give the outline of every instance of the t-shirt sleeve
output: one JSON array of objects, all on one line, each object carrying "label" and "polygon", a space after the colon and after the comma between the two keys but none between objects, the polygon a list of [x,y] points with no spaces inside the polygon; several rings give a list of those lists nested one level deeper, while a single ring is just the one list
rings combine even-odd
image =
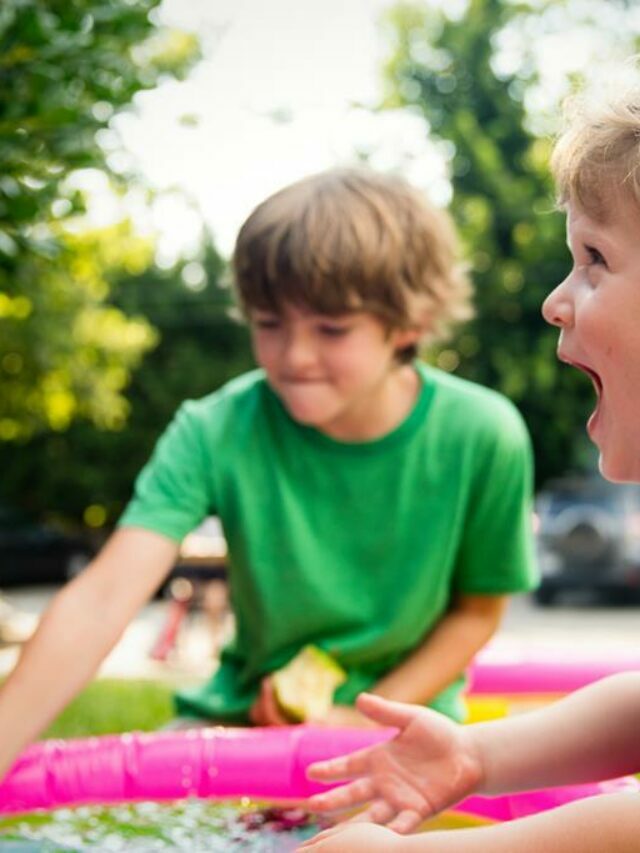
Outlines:
[{"label": "t-shirt sleeve", "polygon": [[480,445],[474,451],[474,469],[465,524],[456,563],[454,587],[458,592],[470,594],[500,594],[523,591],[534,588],[538,581],[534,557],[532,513],[533,457],[529,435],[520,415],[512,405],[504,401],[505,405],[497,410],[491,433],[483,435]]},{"label": "t-shirt sleeve", "polygon": [[208,460],[199,419],[193,401],[182,404],[173,420],[158,441],[150,459],[140,473],[135,483],[134,494],[117,525],[141,527],[157,532],[179,542],[209,514],[215,511]]}]

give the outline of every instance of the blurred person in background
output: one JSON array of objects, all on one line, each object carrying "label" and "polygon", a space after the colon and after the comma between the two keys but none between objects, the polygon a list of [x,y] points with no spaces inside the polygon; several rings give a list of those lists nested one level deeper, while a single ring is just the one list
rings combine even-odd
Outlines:
[{"label": "blurred person in background", "polygon": [[363,689],[394,700],[428,704],[455,719],[464,719],[464,669],[497,628],[509,594],[531,589],[535,582],[531,537],[532,458],[529,437],[517,410],[499,394],[426,365],[415,357],[420,343],[444,339],[454,324],[470,316],[470,285],[459,259],[457,241],[450,219],[403,181],[364,170],[334,170],[307,178],[271,196],[252,213],[240,231],[233,261],[239,301],[248,322],[259,370],[243,375],[204,399],[183,403],[136,482],[135,493],[115,533],[89,567],[57,595],[0,694],[0,772],[85,684],[140,607],[165,578],[174,563],[181,540],[209,514],[219,515],[228,545],[230,593],[237,629],[209,683],[177,695],[177,710],[189,726],[203,722],[278,725],[289,722],[274,693],[272,675],[311,643],[341,664],[347,675],[322,721],[330,726],[367,723],[352,704]]}]

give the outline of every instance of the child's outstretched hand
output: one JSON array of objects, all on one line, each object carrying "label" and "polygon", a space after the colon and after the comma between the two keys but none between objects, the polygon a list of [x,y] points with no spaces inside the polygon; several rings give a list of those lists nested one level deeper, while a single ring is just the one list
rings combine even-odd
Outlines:
[{"label": "child's outstretched hand", "polygon": [[402,833],[412,832],[427,818],[458,801],[478,787],[482,777],[481,757],[472,735],[472,728],[458,725],[437,712],[418,706],[393,702],[368,694],[361,694],[357,701],[357,708],[376,723],[399,728],[399,732],[393,740],[340,757],[311,765],[307,771],[309,778],[321,781],[354,780],[345,786],[311,797],[308,803],[309,810],[323,812],[349,809],[368,803],[368,807],[353,820],[385,824],[390,829]]}]

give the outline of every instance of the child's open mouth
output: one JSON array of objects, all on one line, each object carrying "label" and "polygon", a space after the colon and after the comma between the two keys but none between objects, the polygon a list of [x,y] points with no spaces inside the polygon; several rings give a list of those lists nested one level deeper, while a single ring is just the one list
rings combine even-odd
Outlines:
[{"label": "child's open mouth", "polygon": [[603,384],[599,375],[592,369],[581,363],[567,360],[567,362],[587,375],[591,380],[597,395],[597,402],[596,407],[589,419],[587,423],[587,431],[592,438],[598,422],[600,410],[600,406],[603,392]]},{"label": "child's open mouth", "polygon": [[584,373],[591,378],[593,384],[597,395],[599,399],[602,393],[602,382],[598,374],[590,368],[584,365],[579,363],[573,362],[573,365]]}]

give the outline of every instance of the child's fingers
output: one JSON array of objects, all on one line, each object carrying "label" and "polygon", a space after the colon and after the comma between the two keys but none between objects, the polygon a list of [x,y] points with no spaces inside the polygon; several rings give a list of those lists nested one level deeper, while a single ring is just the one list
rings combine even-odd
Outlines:
[{"label": "child's fingers", "polygon": [[272,726],[285,725],[288,723],[281,714],[276,702],[271,681],[267,676],[261,683],[258,695],[254,703],[249,712],[250,721],[255,725],[260,726]]},{"label": "child's fingers", "polygon": [[261,706],[261,701],[259,696],[254,702],[249,711],[249,717],[250,721],[253,725],[258,726],[264,725],[264,715]]},{"label": "child's fingers", "polygon": [[374,721],[384,726],[403,728],[413,720],[416,712],[415,706],[384,699],[373,694],[361,693],[357,698],[356,703],[358,710]]},{"label": "child's fingers", "polygon": [[358,779],[352,783],[311,797],[306,804],[310,811],[317,812],[338,811],[347,809],[365,803],[372,799],[375,790],[371,781],[367,779]]},{"label": "child's fingers", "polygon": [[400,834],[408,834],[414,832],[429,815],[422,815],[417,811],[409,809],[405,809],[397,814],[394,818],[387,823],[388,828]]},{"label": "child's fingers", "polygon": [[262,704],[269,725],[287,725],[288,722],[280,710],[276,700],[272,679],[269,676],[263,679],[261,686],[261,694]]},{"label": "child's fingers", "polygon": [[308,766],[306,772],[308,778],[319,781],[335,781],[346,780],[363,774],[368,768],[369,755],[376,747],[366,747],[346,755],[314,763]]},{"label": "child's fingers", "polygon": [[385,825],[396,815],[396,809],[392,807],[389,803],[381,799],[373,801],[368,808],[351,818],[351,822],[366,822]]}]

